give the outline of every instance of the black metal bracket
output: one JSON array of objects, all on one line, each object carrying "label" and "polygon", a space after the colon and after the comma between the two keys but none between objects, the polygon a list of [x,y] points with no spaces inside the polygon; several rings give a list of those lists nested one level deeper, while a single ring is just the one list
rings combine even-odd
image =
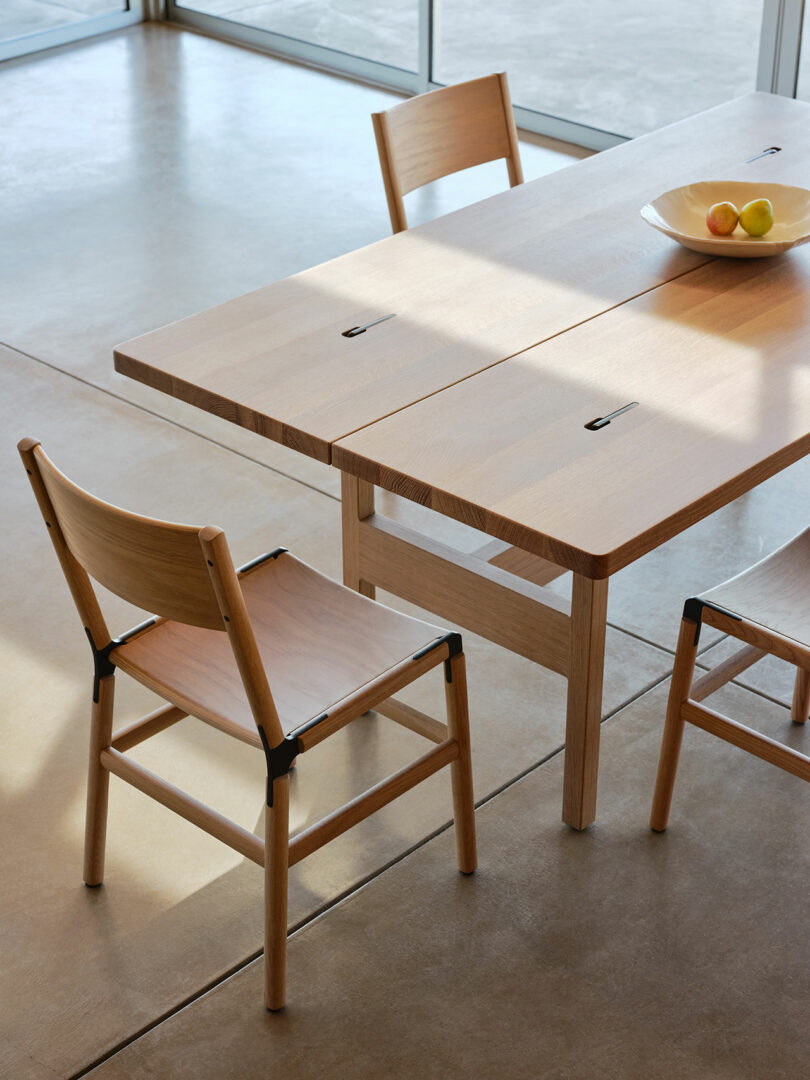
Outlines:
[{"label": "black metal bracket", "polygon": [[289,550],[282,546],[267,553],[260,555],[237,569],[238,574],[244,574],[265,562],[272,559],[273,560],[277,559],[281,554],[285,553]]},{"label": "black metal bracket", "polygon": [[263,728],[259,725],[258,730],[264,751],[267,765],[267,775],[266,806],[273,807],[273,781],[289,773],[292,763],[300,752],[299,742],[296,735],[287,735],[282,742],[275,747],[270,748]]},{"label": "black metal bracket", "polygon": [[116,665],[110,660],[110,653],[119,643],[116,639],[112,639],[104,648],[98,649],[95,644],[90,629],[85,626],[85,631],[89,641],[93,657],[94,669],[93,692],[93,703],[99,703],[100,683],[102,678],[114,674]]},{"label": "black metal bracket", "polygon": [[89,641],[93,656],[94,667],[93,702],[99,703],[100,679],[115,673],[115,665],[110,658],[110,654],[113,650],[156,622],[156,617],[151,617],[110,641],[107,645],[100,649],[96,646],[89,628],[84,628]]},{"label": "black metal bracket", "polygon": [[463,651],[462,637],[459,632],[452,631],[435,639],[427,645],[413,654],[412,659],[416,660],[420,659],[434,650],[443,644],[447,644],[449,651],[448,657],[445,661],[445,678],[448,683],[452,682],[450,660]]},{"label": "black metal bracket", "polygon": [[702,614],[705,606],[735,621],[742,621],[741,617],[713,603],[698,597],[692,597],[685,601],[683,612],[683,618],[696,623],[694,645],[697,646],[702,625]]}]

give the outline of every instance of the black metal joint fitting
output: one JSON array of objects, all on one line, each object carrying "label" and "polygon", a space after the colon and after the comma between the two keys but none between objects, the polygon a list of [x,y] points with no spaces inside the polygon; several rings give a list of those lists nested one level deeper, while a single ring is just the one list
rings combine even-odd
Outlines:
[{"label": "black metal joint fitting", "polygon": [[244,574],[269,560],[275,560],[282,554],[286,553],[289,550],[283,547],[279,547],[267,553],[260,555],[237,569],[237,574]]},{"label": "black metal joint fitting", "polygon": [[695,623],[696,627],[694,645],[697,646],[701,632],[703,608],[707,607],[735,621],[742,621],[741,617],[717,605],[698,597],[691,597],[684,602],[683,618]]},{"label": "black metal joint fitting", "polygon": [[461,653],[463,651],[462,638],[459,632],[452,631],[435,639],[426,646],[413,654],[412,659],[416,660],[420,659],[434,650],[443,644],[447,644],[449,655],[445,662],[445,678],[448,683],[452,682],[451,669],[450,660]]},{"label": "black metal joint fitting", "polygon": [[102,649],[97,649],[89,628],[85,627],[85,631],[89,641],[93,657],[94,669],[93,692],[93,703],[99,703],[100,683],[101,679],[115,673],[115,665],[110,658],[110,653],[119,643],[118,639],[113,639]]},{"label": "black metal joint fitting", "polygon": [[273,807],[273,781],[289,773],[292,763],[300,752],[298,738],[294,735],[287,735],[282,742],[276,746],[271,748],[268,743],[263,728],[258,727],[260,738],[264,749],[267,766],[267,779],[266,802],[268,807]]}]

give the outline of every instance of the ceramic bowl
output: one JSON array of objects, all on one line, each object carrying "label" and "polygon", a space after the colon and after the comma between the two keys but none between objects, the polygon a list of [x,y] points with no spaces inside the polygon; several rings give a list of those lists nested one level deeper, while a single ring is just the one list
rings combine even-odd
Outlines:
[{"label": "ceramic bowl", "polygon": [[[742,258],[769,256],[781,253],[810,240],[810,191],[803,188],[766,182],[710,181],[695,183],[666,192],[641,209],[641,215],[646,222],[687,248],[701,253]],[[774,210],[774,225],[766,235],[758,238],[749,236],[739,224],[731,235],[719,237],[710,233],[705,221],[708,208],[717,202],[730,201],[740,210],[747,202],[759,198],[769,198]]]}]

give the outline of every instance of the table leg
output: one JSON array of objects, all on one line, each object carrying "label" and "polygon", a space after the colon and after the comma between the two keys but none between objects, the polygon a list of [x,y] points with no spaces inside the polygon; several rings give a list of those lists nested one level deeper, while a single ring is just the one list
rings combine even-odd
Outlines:
[{"label": "table leg", "polygon": [[374,585],[362,579],[360,573],[359,522],[374,513],[374,485],[342,471],[341,477],[342,554],[343,558],[343,581],[345,585],[372,599],[376,596]]},{"label": "table leg", "polygon": [[572,591],[567,706],[563,808],[563,821],[575,829],[584,829],[595,819],[601,712],[608,587],[608,579],[596,581],[574,573]]}]

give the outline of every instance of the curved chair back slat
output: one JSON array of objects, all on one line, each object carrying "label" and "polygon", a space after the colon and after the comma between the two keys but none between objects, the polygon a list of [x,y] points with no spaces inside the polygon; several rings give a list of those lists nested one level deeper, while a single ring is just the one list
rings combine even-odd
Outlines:
[{"label": "curved chair back slat", "polygon": [[394,233],[407,228],[402,196],[415,189],[451,173],[500,158],[506,158],[511,187],[523,181],[516,131],[506,75],[501,73],[447,87],[412,98],[386,111],[372,116]]},{"label": "curved chair back slat", "polygon": [[148,612],[205,628],[221,630],[225,627],[200,541],[200,528],[160,521],[128,512],[99,500],[73,483],[53,465],[39,445],[35,447],[34,458],[61,532],[68,550],[82,568],[95,580],[117,595]]}]

